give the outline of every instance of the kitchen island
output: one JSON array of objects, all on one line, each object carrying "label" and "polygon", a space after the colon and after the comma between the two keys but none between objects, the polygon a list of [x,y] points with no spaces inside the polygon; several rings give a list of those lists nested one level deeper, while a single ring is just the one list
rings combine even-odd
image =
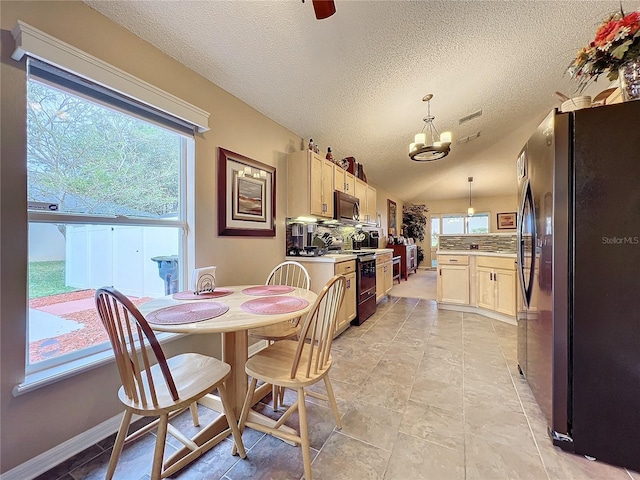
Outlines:
[{"label": "kitchen island", "polygon": [[516,254],[512,252],[469,250],[438,250],[437,301],[439,309],[457,310],[477,313],[516,325],[517,298],[516,291],[517,282],[516,271]]}]

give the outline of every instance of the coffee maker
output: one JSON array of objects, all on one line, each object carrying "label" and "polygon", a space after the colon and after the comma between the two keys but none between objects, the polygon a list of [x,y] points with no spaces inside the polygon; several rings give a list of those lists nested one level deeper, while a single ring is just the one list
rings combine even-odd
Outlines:
[{"label": "coffee maker", "polygon": [[287,232],[286,245],[287,249],[286,251],[288,256],[312,256],[323,255],[326,251],[326,250],[314,244],[314,235],[317,229],[317,225],[314,223],[287,223]]}]

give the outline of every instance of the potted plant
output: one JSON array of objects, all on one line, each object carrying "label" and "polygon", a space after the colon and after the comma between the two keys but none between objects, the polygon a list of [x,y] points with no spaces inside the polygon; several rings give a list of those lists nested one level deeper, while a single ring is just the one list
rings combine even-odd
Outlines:
[{"label": "potted plant", "polygon": [[[426,212],[428,212],[428,208],[424,205],[416,205],[409,203],[403,207],[403,230],[405,238],[413,238],[416,242],[420,242],[424,241],[427,221]],[[417,248],[417,258],[418,266],[424,259],[424,250],[419,245]]]}]

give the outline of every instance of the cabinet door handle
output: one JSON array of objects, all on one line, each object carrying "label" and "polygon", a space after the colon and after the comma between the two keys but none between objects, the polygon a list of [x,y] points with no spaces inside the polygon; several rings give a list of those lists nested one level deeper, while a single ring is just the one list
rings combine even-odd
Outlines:
[{"label": "cabinet door handle", "polygon": [[347,287],[345,288],[350,288],[350,279],[347,279]]},{"label": "cabinet door handle", "polygon": [[439,275],[441,276],[442,275],[441,272],[441,268],[439,271]]}]

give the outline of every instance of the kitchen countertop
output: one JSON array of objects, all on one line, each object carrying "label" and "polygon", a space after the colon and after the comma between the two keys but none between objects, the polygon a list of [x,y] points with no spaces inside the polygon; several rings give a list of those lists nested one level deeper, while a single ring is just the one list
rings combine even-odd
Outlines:
[{"label": "kitchen countertop", "polygon": [[516,258],[516,253],[506,252],[492,252],[477,250],[437,250],[436,255],[461,255],[484,256],[496,256],[501,257]]},{"label": "kitchen countertop", "polygon": [[[335,254],[329,253],[321,256],[286,256],[284,260],[302,262],[323,263],[340,263],[345,261],[354,260],[358,257],[354,254]],[[382,253],[392,253],[394,249],[386,248],[371,249],[369,248],[362,248],[361,252]]]}]

